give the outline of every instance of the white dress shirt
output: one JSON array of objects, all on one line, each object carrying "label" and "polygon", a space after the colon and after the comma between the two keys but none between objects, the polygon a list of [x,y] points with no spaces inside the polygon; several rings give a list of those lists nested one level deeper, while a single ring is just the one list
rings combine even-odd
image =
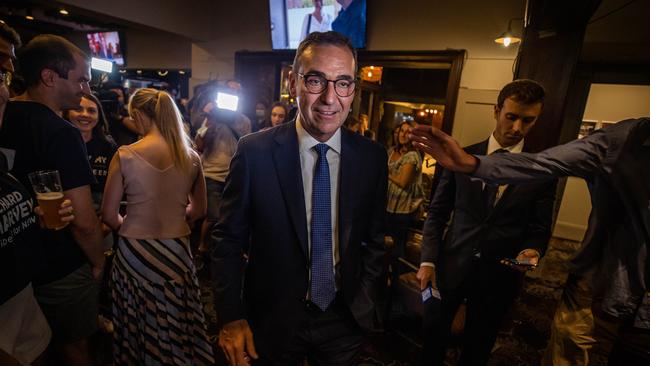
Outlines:
[{"label": "white dress shirt", "polygon": [[[318,154],[313,148],[320,142],[313,137],[302,127],[300,118],[296,119],[296,130],[298,139],[299,149],[306,215],[308,246],[311,257],[311,228],[313,177]],[[339,261],[338,208],[340,165],[341,139],[340,127],[331,138],[325,142],[329,147],[326,153],[329,169],[331,196],[332,247],[335,272],[336,270],[336,265]]]},{"label": "white dress shirt", "polygon": [[[496,151],[500,149],[506,150],[510,153],[522,153],[524,144],[524,139],[520,140],[517,144],[507,147],[501,146],[494,136],[494,132],[490,137],[488,141],[488,145],[486,155],[490,155]],[[494,202],[495,206],[496,204],[503,194],[508,185],[499,185],[496,197]],[[483,183],[483,187],[486,185]]]}]

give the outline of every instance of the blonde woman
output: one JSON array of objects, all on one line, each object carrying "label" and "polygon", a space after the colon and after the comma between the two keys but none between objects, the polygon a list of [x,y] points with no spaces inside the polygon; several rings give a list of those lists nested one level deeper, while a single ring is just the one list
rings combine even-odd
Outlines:
[{"label": "blonde woman", "polygon": [[[134,144],[120,147],[110,163],[102,208],[102,218],[113,230],[119,230],[120,236],[111,276],[111,290],[113,299],[114,345],[114,363],[119,364],[148,365],[152,364],[179,365],[206,365],[214,362],[211,346],[207,338],[196,273],[191,259],[188,236],[192,222],[203,217],[206,212],[206,188],[199,157],[192,149],[182,126],[181,116],[170,95],[161,91],[145,88],[136,91],[129,102],[129,112],[144,137]],[[120,216],[119,209],[122,194],[126,194],[127,207],[125,216]]]}]

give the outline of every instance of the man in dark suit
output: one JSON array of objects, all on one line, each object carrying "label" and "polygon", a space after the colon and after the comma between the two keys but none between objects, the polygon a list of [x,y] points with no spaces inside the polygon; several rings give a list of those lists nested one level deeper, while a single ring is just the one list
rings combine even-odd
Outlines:
[{"label": "man in dark suit", "polygon": [[[491,186],[445,169],[433,196],[424,228],[420,269],[417,275],[424,290],[430,281],[432,287],[439,290],[441,297],[441,307],[424,307],[437,309],[441,314],[424,311],[425,344],[423,348],[423,364],[442,364],[453,318],[462,302],[467,301],[466,320],[460,365],[480,365],[486,363],[502,320],[515,297],[522,267],[509,268],[500,261],[513,258],[536,266],[546,247],[551,234],[552,213],[555,195],[555,182],[515,186]],[[494,111],[496,126],[494,133],[486,140],[464,149],[471,154],[518,153],[524,149],[524,138],[536,122],[542,110],[544,91],[540,84],[530,80],[515,80],[501,90]],[[447,224],[453,212],[453,221]]]},{"label": "man in dark suit", "polygon": [[[616,340],[610,355],[609,365],[645,365],[649,363],[648,347],[650,335],[650,270],[649,244],[650,240],[650,156],[650,117],[622,121],[595,131],[586,137],[533,154],[486,156],[471,155],[462,150],[455,140],[438,129],[430,126],[418,126],[411,131],[410,137],[415,147],[430,154],[448,169],[496,184],[532,182],[567,176],[581,177],[587,181],[592,201],[588,225],[581,248],[571,261],[569,276],[555,313],[551,328],[551,334],[542,365],[589,365],[593,345],[600,340]],[[609,324],[604,332],[596,332],[592,308],[601,309],[607,316],[607,322],[614,320],[619,324]]]},{"label": "man in dark suit", "polygon": [[[213,251],[217,313],[222,326],[218,342],[232,365],[245,365],[254,360],[254,364],[273,365],[297,365],[306,357],[311,365],[348,365],[354,360],[362,340],[362,329],[372,329],[375,300],[384,257],[383,228],[387,180],[387,157],[384,148],[341,127],[349,112],[354,96],[357,63],[355,52],[346,38],[333,32],[311,34],[299,45],[290,78],[291,94],[297,98],[299,109],[296,121],[243,137],[233,158],[223,194],[220,218],[212,234],[215,243]],[[248,263],[244,266],[242,250],[248,246]]]}]

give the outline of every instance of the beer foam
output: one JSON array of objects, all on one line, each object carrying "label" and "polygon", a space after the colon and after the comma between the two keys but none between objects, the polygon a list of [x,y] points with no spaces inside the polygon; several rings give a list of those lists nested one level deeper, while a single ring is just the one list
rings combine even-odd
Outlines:
[{"label": "beer foam", "polygon": [[44,193],[37,193],[37,199],[40,200],[55,200],[60,199],[64,196],[62,192],[46,192]]}]

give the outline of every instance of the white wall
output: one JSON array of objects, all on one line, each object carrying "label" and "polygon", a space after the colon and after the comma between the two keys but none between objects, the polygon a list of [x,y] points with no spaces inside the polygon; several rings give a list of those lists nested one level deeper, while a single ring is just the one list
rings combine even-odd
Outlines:
[{"label": "white wall", "polygon": [[496,122],[494,118],[493,108],[500,90],[503,86],[512,80],[512,67],[515,59],[467,59],[461,78],[461,86],[459,93],[452,136],[457,139],[462,146],[467,146],[486,139],[494,129]]},{"label": "white wall", "polygon": [[[590,89],[583,120],[616,121],[650,115],[650,86],[602,84],[593,84]],[[584,236],[586,230],[589,212],[591,211],[591,204],[586,183],[583,179],[570,177],[567,181],[554,232],[554,236],[580,241]]]}]

